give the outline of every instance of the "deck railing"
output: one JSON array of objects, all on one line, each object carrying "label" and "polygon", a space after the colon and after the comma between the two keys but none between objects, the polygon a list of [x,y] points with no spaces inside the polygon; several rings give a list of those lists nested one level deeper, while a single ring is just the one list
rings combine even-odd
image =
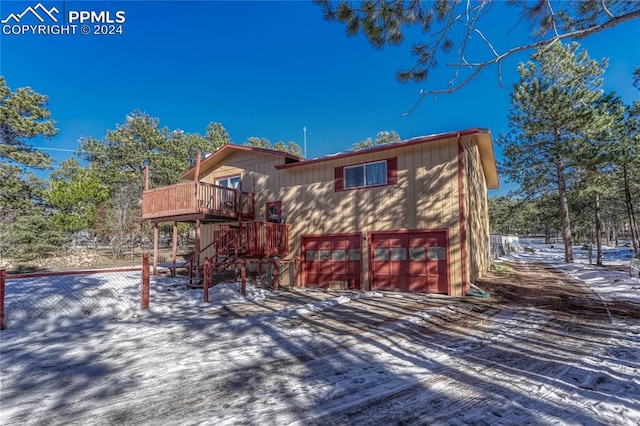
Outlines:
[{"label": "deck railing", "polygon": [[[240,255],[245,256],[284,256],[288,254],[288,225],[256,221],[252,222],[243,222],[239,225],[220,225],[220,230],[214,232],[214,238],[212,242],[178,267],[179,269],[188,265],[189,271],[189,283],[193,282],[194,277],[200,277],[200,258],[203,252],[210,247],[214,247],[214,258],[224,257],[230,254],[235,262]],[[221,263],[228,263],[227,259]]]},{"label": "deck railing", "polygon": [[246,219],[255,219],[255,203],[254,194],[216,185],[200,182],[186,182],[168,186],[146,190],[143,193],[142,219],[150,219],[167,218],[180,216],[206,214],[212,216],[235,219],[239,218]]},{"label": "deck railing", "polygon": [[[265,222],[254,222],[242,222],[242,230],[238,229],[239,237],[235,243],[239,250],[243,253],[255,256],[277,255],[282,256],[288,254],[288,225]],[[229,231],[230,225],[221,225],[221,233],[231,236],[236,239],[237,235]]]}]

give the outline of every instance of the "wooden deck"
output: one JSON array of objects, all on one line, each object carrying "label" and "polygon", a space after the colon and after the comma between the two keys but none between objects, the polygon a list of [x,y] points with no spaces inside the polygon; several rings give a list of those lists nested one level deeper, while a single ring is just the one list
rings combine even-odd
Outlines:
[{"label": "wooden deck", "polygon": [[204,221],[211,220],[255,220],[255,201],[254,194],[203,182],[186,182],[169,186],[145,190],[143,193],[142,218],[155,222],[168,221],[192,221],[197,218]]}]

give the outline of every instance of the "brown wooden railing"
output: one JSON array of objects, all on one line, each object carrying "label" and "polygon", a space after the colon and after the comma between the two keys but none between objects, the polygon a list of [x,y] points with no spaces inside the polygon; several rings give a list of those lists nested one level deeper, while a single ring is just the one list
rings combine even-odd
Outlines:
[{"label": "brown wooden railing", "polygon": [[221,225],[221,232],[226,235],[235,239],[234,245],[237,247],[240,253],[256,256],[276,255],[281,256],[288,254],[288,225],[265,222],[246,222],[242,224],[242,229],[238,229],[238,233],[228,232],[229,225]]},{"label": "brown wooden railing", "polygon": [[[288,225],[263,222],[242,222],[241,225],[220,225],[220,231],[215,231],[213,241],[178,267],[181,268],[189,265],[189,282],[192,283],[194,276],[200,277],[200,272],[197,266],[200,265],[200,254],[210,247],[214,246],[214,254],[211,259],[231,254],[234,263],[240,255],[259,256],[284,256],[288,254]],[[218,264],[214,260],[214,265]]]},{"label": "brown wooden railing", "polygon": [[254,194],[203,182],[186,182],[178,184],[143,191],[142,219],[150,219],[167,218],[187,215],[204,214],[218,217],[235,219],[239,218],[246,219],[255,219],[255,203]]}]

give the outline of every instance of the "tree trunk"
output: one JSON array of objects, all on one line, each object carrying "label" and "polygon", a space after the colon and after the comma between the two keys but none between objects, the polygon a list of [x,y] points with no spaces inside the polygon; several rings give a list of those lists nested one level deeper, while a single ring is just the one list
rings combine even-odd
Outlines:
[{"label": "tree trunk", "polygon": [[595,219],[595,237],[597,248],[596,266],[603,266],[602,259],[602,252],[601,229],[600,204],[600,194],[596,192],[595,197],[594,213]]},{"label": "tree trunk", "polygon": [[623,177],[624,183],[625,201],[629,218],[631,235],[633,249],[636,253],[638,250],[638,233],[637,224],[635,219],[635,215],[630,191],[628,178],[627,169],[626,165],[623,165]]},{"label": "tree trunk", "polygon": [[560,212],[562,223],[562,233],[564,245],[565,257],[565,263],[573,262],[572,239],[570,221],[567,197],[566,184],[564,173],[564,166],[561,158],[557,160],[557,170],[558,184]]}]

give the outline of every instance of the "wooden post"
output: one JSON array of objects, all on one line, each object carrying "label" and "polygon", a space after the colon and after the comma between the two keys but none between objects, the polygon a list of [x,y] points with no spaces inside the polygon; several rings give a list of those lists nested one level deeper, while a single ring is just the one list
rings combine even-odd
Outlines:
[{"label": "wooden post", "polygon": [[153,255],[153,274],[155,275],[157,274],[158,246],[158,223],[156,222],[153,229],[154,231]]},{"label": "wooden post", "polygon": [[145,176],[144,189],[145,191],[149,189],[149,166],[145,164],[144,169]]},{"label": "wooden post", "polygon": [[201,207],[198,195],[199,187],[200,164],[201,160],[201,154],[199,150],[196,158],[196,162],[194,174],[194,187],[193,185],[195,207],[199,213],[201,208]]},{"label": "wooden post", "polygon": [[237,268],[238,264],[237,263],[239,258],[238,253],[238,246],[239,242],[237,241],[236,240],[234,251],[234,261],[236,262],[234,265],[234,281],[237,282],[238,280],[238,272]]},{"label": "wooden post", "polygon": [[200,265],[200,249],[201,245],[200,240],[200,227],[201,223],[199,217],[197,220],[196,218],[195,239],[195,248],[194,246],[195,254],[196,276],[197,277],[199,277],[200,271],[199,267]]},{"label": "wooden post", "polygon": [[150,278],[149,264],[148,253],[143,254],[142,279],[142,294],[141,309],[145,310],[149,308]]},{"label": "wooden post", "polygon": [[279,260],[278,258],[274,258],[273,263],[273,273],[274,277],[273,286],[274,291],[278,291],[279,289]]},{"label": "wooden post", "polygon": [[210,260],[207,256],[204,259],[204,267],[203,288],[204,292],[203,293],[203,301],[208,303],[209,301],[209,293],[208,295],[209,288],[210,266]]},{"label": "wooden post", "polygon": [[176,275],[176,268],[177,246],[177,222],[174,221],[173,226],[172,257],[172,276],[175,277]]},{"label": "wooden post", "polygon": [[3,268],[0,271],[0,330],[5,329],[6,326],[5,321],[5,305],[4,301],[5,297],[5,290],[6,272]]},{"label": "wooden post", "polygon": [[197,153],[195,169],[194,181],[197,183],[199,181],[200,169],[201,157],[201,153],[199,150]]},{"label": "wooden post", "polygon": [[246,296],[246,258],[243,258],[242,262],[241,271],[241,292],[243,296]]}]

